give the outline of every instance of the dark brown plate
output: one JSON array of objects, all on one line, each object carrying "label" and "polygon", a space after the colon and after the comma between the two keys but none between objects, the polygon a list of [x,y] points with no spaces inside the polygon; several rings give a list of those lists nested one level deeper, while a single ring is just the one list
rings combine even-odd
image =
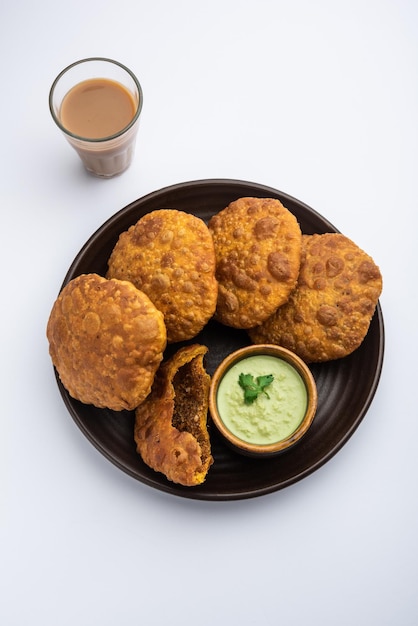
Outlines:
[{"label": "dark brown plate", "polygon": [[[378,305],[365,340],[353,354],[343,359],[311,367],[318,389],[318,411],[309,431],[298,445],[280,456],[266,460],[252,459],[235,454],[218,436],[215,428],[209,424],[214,462],[203,485],[191,489],[167,481],[164,476],[147,467],[136,452],[133,438],[134,412],[118,413],[83,404],[71,398],[57,378],[60,391],[68,410],[83,433],[102,454],[123,471],[151,487],[183,497],[205,500],[232,500],[260,496],[286,487],[314,472],[333,456],[348,440],[364,417],[377,389],[383,362],[384,346],[384,327],[381,309]],[[147,212],[161,208],[174,208],[193,213],[206,221],[230,202],[240,197],[249,196],[278,198],[297,218],[304,234],[336,232],[336,228],[314,210],[294,198],[274,189],[262,185],[240,181],[220,179],[188,182],[164,188],[135,201],[117,213],[102,225],[85,244],[73,262],[62,285],[80,274],[95,272],[104,276],[107,269],[107,260],[120,234]],[[229,352],[249,343],[246,333],[211,322],[195,340],[206,344],[209,348],[206,363],[208,372],[212,374],[219,363]]]}]

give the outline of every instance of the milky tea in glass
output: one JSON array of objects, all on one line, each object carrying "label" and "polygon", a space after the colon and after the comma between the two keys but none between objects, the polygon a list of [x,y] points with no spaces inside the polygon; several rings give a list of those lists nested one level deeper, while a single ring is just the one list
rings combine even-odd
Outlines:
[{"label": "milky tea in glass", "polygon": [[80,61],[63,70],[54,82],[50,94],[50,109],[55,122],[78,153],[86,169],[97,176],[108,178],[121,173],[128,168],[133,158],[142,102],[142,91],[138,81],[131,71],[117,62],[108,59],[94,58]]}]

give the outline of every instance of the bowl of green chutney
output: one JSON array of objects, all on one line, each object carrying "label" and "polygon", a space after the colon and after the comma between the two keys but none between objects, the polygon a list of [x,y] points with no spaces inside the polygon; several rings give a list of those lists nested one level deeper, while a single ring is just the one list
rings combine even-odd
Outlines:
[{"label": "bowl of green chutney", "polygon": [[309,429],[314,419],[317,407],[317,390],[315,381],[307,364],[297,355],[281,346],[270,344],[258,344],[242,348],[228,355],[217,368],[212,377],[209,398],[209,410],[213,422],[222,437],[237,452],[252,457],[266,457],[282,453],[296,444]]}]

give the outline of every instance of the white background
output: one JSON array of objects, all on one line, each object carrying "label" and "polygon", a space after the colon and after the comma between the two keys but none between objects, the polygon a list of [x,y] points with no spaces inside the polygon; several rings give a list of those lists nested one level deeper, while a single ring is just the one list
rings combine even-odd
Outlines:
[{"label": "white background", "polygon": [[[417,571],[417,356],[416,213],[418,78],[418,3],[414,0],[113,0],[76,0],[67,3],[20,1],[3,3],[0,10],[1,130],[1,303],[0,568],[1,581],[0,622],[6,626],[128,625],[261,624],[364,626],[412,626],[418,624]],[[376,259],[385,280],[381,300],[386,332],[385,362],[379,387],[367,415],[352,438],[332,460],[305,480],[268,496],[233,502],[201,502],[164,494],[130,478],[99,454],[80,432],[62,403],[49,359],[45,328],[50,309],[69,265],[88,237],[110,216],[140,196],[170,184],[205,178],[233,178],[266,184],[294,196],[313,207]],[[112,57],[131,67],[143,84],[144,104],[135,160],[129,172],[107,182],[88,176],[51,119],[48,108],[48,90],[58,71],[75,60],[96,55]]]}]

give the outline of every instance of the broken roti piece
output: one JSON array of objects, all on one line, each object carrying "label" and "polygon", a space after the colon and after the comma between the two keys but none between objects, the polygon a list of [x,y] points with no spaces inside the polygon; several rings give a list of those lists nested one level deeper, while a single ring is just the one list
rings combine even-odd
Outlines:
[{"label": "broken roti piece", "polygon": [[213,461],[207,424],[209,386],[211,380],[204,367],[203,359],[208,349],[202,345],[194,344],[179,349],[170,359],[162,363],[156,375],[151,393],[136,410],[134,437],[138,452],[146,464],[156,471],[164,474],[168,480],[186,486],[194,486],[203,483]]}]

